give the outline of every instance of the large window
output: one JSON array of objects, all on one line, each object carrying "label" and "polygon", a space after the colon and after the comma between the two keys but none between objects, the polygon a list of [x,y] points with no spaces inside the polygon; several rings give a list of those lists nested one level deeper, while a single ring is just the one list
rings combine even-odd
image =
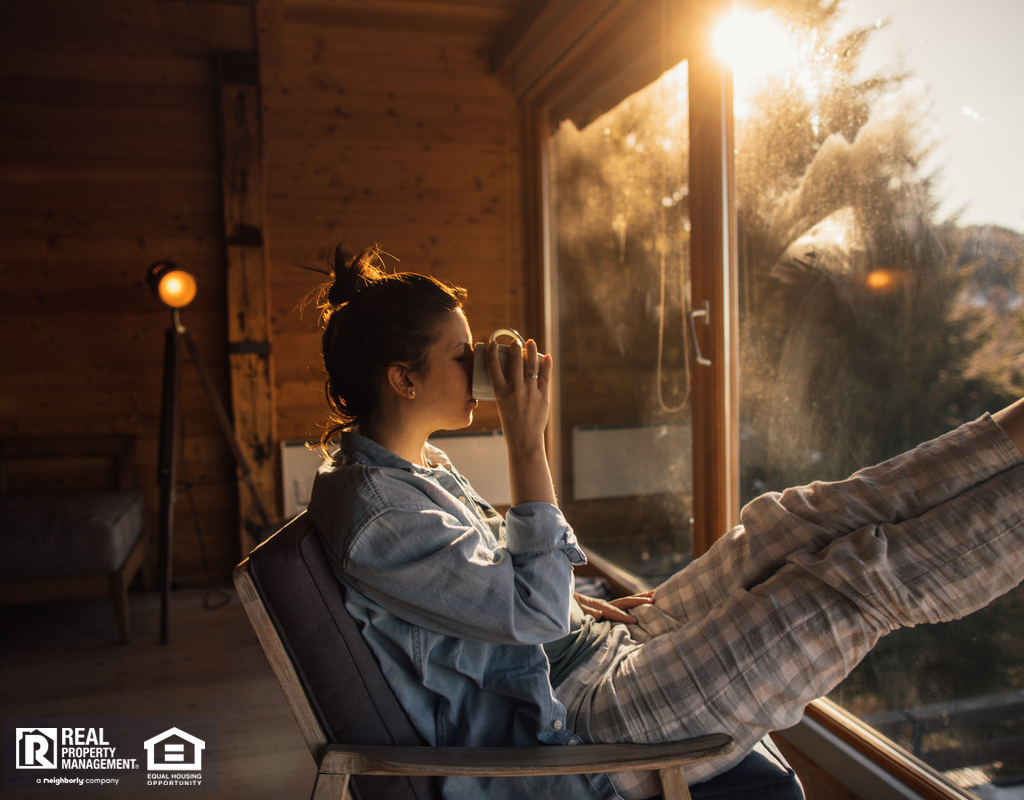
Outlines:
[{"label": "large window", "polygon": [[[1024,206],[1022,53],[1013,37],[1023,26],[1024,4],[978,0],[969,7],[895,0],[849,0],[845,3],[775,4],[773,14],[742,19],[719,42],[737,55],[733,103],[699,53],[708,15],[694,16],[687,45],[697,54],[623,101],[621,92],[597,114],[536,116],[548,155],[548,251],[553,330],[561,371],[558,416],[561,497],[567,513],[594,546],[654,580],[702,550],[692,543],[702,522],[700,479],[708,473],[705,452],[724,453],[712,480],[728,484],[725,519],[758,493],[819,479],[840,478],[1006,403],[1024,392]],[[913,770],[987,798],[1001,798],[1024,781],[1024,592],[1019,590],[961,622],[901,631],[886,639],[830,698],[904,749]],[[532,110],[571,107],[550,82]],[[595,76],[614,74],[593,67],[586,100],[602,98]],[[707,424],[707,405],[726,407],[723,424]],[[712,350],[713,369],[698,365],[696,344]],[[720,94],[725,113],[695,119]]]},{"label": "large window", "polygon": [[[1024,93],[1018,83],[1024,61],[1010,33],[1018,5],[988,0],[971,3],[969,26],[960,11],[946,14],[934,4],[859,0],[795,14],[733,20],[752,37],[736,62],[735,108],[739,281],[741,498],[818,479],[838,479],[1016,399],[1024,386],[1024,198],[1019,189],[1024,166],[1018,142],[1024,131]],[[961,787],[1024,785],[1024,591],[1018,589],[983,611],[956,623],[901,630],[883,640],[831,697]],[[769,63],[759,44],[769,43],[776,58]]]}]

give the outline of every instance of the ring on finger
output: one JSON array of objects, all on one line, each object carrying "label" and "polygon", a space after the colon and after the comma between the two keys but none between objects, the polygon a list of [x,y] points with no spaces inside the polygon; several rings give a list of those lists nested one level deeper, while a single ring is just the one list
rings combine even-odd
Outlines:
[{"label": "ring on finger", "polygon": [[528,379],[537,379],[539,378],[539,374],[537,373],[531,373],[524,376]]}]

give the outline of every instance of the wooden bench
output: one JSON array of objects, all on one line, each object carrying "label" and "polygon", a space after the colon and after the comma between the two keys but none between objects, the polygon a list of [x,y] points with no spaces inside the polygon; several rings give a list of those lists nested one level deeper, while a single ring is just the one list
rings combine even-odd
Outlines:
[{"label": "wooden bench", "polygon": [[134,438],[129,436],[7,439],[0,442],[0,605],[111,596],[121,643],[130,641],[127,588],[144,558],[144,518],[142,497],[134,488]]}]

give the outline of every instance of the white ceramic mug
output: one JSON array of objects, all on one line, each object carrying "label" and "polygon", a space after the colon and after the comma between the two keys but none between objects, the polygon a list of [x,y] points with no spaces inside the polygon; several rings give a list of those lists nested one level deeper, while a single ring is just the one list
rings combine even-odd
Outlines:
[{"label": "white ceramic mug", "polygon": [[[472,395],[475,399],[483,401],[495,401],[494,389],[485,362],[487,343],[475,343],[474,349],[472,388]],[[489,341],[493,341],[500,336],[508,336],[518,341],[521,347],[525,345],[523,338],[514,330],[510,328],[499,328],[492,333]],[[503,374],[507,375],[509,354],[509,345],[498,345],[498,358]]]}]

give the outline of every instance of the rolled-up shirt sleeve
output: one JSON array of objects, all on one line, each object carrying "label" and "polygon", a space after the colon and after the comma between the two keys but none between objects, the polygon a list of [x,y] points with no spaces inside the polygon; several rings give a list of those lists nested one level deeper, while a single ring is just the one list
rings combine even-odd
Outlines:
[{"label": "rolled-up shirt sleeve", "polygon": [[324,483],[315,486],[308,510],[333,563],[356,588],[391,613],[415,625],[443,634],[466,639],[505,644],[542,644],[567,634],[573,587],[572,566],[586,560],[567,521],[556,506],[541,502],[524,503],[508,511],[503,533],[496,537],[484,522],[476,525],[453,505],[436,502],[407,483],[380,483],[363,473],[372,491],[358,494],[376,499],[358,510],[344,505]]},{"label": "rolled-up shirt sleeve", "polygon": [[491,547],[477,528],[461,524],[457,518],[438,509],[393,509],[381,514],[353,539],[342,565],[345,572],[369,598],[409,622],[445,635],[504,644],[540,644],[563,636],[569,631],[569,606],[573,590],[572,565],[584,559],[571,529],[553,506],[546,509],[534,508],[510,513],[505,546]]},{"label": "rolled-up shirt sleeve", "polygon": [[574,565],[586,563],[586,558],[579,546],[575,535],[559,509],[555,506],[544,502],[527,502],[514,507],[507,513],[505,533],[507,550],[514,554],[543,553],[553,549],[560,549]]}]

